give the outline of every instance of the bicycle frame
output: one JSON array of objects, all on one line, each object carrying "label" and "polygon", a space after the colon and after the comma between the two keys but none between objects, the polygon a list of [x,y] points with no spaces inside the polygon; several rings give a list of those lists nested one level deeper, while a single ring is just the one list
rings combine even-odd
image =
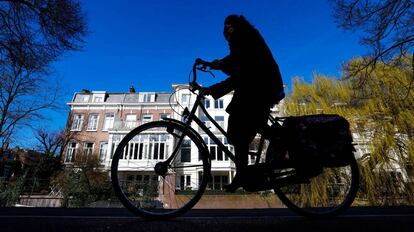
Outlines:
[{"label": "bicycle frame", "polygon": [[210,129],[197,117],[195,115],[197,108],[200,108],[202,111],[206,116],[220,132],[222,134],[227,138],[227,134],[223,128],[215,121],[207,111],[203,104],[202,105],[202,101],[205,97],[201,95],[197,95],[197,97],[193,107],[190,112],[188,109],[183,112],[185,112],[189,113],[188,114],[184,116],[188,118],[187,119],[186,125],[191,127],[191,122],[195,121],[194,122],[209,136],[218,146],[233,162],[235,161],[235,157],[233,153],[222,143],[220,139],[219,140]]},{"label": "bicycle frame", "polygon": [[[234,162],[235,158],[234,154],[230,151],[228,149],[214,134],[196,115],[197,108],[200,108],[207,117],[219,130],[227,139],[227,134],[221,126],[214,120],[201,103],[204,98],[205,97],[201,95],[197,95],[196,100],[190,112],[186,106],[183,115],[186,119],[184,123],[185,127],[191,127],[191,123],[194,122],[207,134],[230,159]],[[178,153],[179,147],[180,146],[176,146],[172,154],[164,163],[169,164],[171,163]],[[184,134],[178,139],[178,144],[181,144],[185,136]]]}]

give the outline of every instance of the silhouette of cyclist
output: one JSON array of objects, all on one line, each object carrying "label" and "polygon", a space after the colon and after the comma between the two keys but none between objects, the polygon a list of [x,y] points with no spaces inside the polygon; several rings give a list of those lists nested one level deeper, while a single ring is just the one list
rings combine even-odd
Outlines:
[{"label": "silhouette of cyclist", "polygon": [[227,132],[229,143],[235,147],[236,165],[236,175],[231,184],[224,186],[226,191],[233,192],[238,188],[243,186],[243,179],[247,177],[246,169],[248,162],[249,145],[257,133],[267,122],[270,109],[282,99],[284,98],[283,84],[278,65],[274,59],[270,50],[259,32],[242,15],[229,15],[224,22],[224,36],[229,45],[230,54],[222,59],[215,60],[209,63],[210,68],[222,71],[230,76],[223,81],[203,89],[205,95],[211,95],[215,100],[234,90],[232,99],[226,110],[229,115]]}]

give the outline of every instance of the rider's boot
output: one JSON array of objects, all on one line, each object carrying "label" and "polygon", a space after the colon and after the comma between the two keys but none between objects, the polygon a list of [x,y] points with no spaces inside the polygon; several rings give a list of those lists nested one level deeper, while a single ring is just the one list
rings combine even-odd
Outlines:
[{"label": "rider's boot", "polygon": [[233,193],[239,188],[243,186],[244,172],[239,169],[238,171],[237,169],[236,175],[235,175],[231,184],[225,185],[222,187],[224,188],[226,192],[230,192]]},{"label": "rider's boot", "polygon": [[239,175],[235,175],[235,176],[231,184],[225,185],[222,187],[224,188],[226,192],[234,193],[238,188],[242,187],[241,181],[241,177],[240,179]]},{"label": "rider's boot", "polygon": [[248,159],[249,143],[236,143],[238,144],[234,144],[235,149],[236,161],[235,159],[236,167],[236,175],[235,175],[231,184],[223,186],[226,191],[226,192],[230,192],[234,193],[238,188],[243,187],[243,183],[246,176],[247,167],[248,163]]}]

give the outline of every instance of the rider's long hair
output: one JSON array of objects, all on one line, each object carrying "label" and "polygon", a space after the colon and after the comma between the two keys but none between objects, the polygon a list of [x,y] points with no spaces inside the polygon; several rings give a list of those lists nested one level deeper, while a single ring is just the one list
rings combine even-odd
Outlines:
[{"label": "rider's long hair", "polygon": [[229,42],[231,43],[235,40],[239,41],[242,40],[248,40],[252,38],[263,40],[262,36],[260,34],[256,28],[249,22],[247,20],[244,16],[240,15],[230,15],[228,16],[227,16],[224,22],[224,24],[231,24],[234,29],[234,31],[231,38]]}]

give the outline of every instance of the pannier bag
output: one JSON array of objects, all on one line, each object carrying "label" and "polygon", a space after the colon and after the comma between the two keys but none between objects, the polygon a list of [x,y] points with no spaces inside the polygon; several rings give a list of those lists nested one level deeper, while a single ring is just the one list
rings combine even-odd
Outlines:
[{"label": "pannier bag", "polygon": [[344,118],[338,115],[333,115],[322,114],[318,115],[313,115],[293,117],[287,117],[283,124],[289,155],[289,157],[299,164],[304,166],[313,165],[327,167],[340,167],[348,165],[353,155],[354,148],[352,144],[352,136],[350,130],[348,121]]}]

